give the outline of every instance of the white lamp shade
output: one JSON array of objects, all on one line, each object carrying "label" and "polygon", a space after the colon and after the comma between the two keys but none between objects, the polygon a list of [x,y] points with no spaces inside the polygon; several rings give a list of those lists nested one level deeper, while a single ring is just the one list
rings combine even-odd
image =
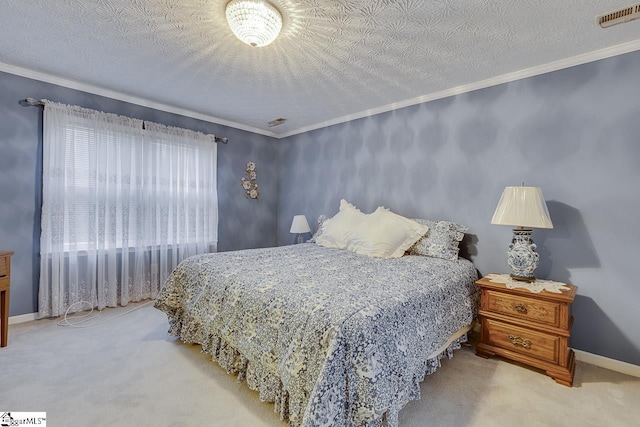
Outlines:
[{"label": "white lamp shade", "polygon": [[552,229],[553,225],[540,187],[511,186],[505,188],[491,220],[492,224],[516,226],[528,228],[543,228]]},{"label": "white lamp shade", "polygon": [[307,233],[311,231],[305,215],[295,215],[293,219],[292,224],[290,229],[290,233],[300,234]]}]

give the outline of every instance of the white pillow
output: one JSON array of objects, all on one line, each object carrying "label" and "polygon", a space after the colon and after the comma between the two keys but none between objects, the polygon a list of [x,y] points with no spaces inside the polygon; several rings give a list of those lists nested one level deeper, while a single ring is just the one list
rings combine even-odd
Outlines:
[{"label": "white pillow", "polygon": [[316,244],[326,247],[345,249],[347,246],[347,233],[351,230],[358,224],[368,217],[353,205],[343,199],[340,201],[340,211],[333,217],[324,221],[322,234],[316,238]]},{"label": "white pillow", "polygon": [[429,227],[394,213],[382,207],[378,207],[376,211],[359,220],[357,224],[347,232],[347,249],[363,255],[382,258],[399,258],[421,238],[428,232]]}]

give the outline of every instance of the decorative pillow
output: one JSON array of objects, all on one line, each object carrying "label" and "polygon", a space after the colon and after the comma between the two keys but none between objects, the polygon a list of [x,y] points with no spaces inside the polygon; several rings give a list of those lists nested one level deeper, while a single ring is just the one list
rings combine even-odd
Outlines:
[{"label": "decorative pillow", "polygon": [[325,247],[345,249],[347,245],[346,237],[348,232],[353,229],[366,218],[366,215],[353,205],[342,199],[340,205],[340,211],[333,217],[327,220],[323,223],[322,232],[315,240],[317,244]]},{"label": "decorative pillow", "polygon": [[347,233],[347,249],[360,254],[380,258],[398,258],[404,255],[406,251],[428,232],[428,227],[394,213],[382,207],[378,207],[373,213],[367,215]]},{"label": "decorative pillow", "polygon": [[465,231],[468,231],[468,227],[447,221],[436,221],[424,219],[415,219],[414,221],[428,226],[429,230],[427,234],[416,243],[410,250],[410,255],[418,255],[434,257],[454,261],[458,259],[459,247],[459,242],[463,239]]},{"label": "decorative pillow", "polygon": [[323,234],[323,228],[324,222],[329,218],[325,215],[320,215],[317,220],[317,226],[316,231],[313,235],[307,242],[310,243],[314,243],[316,242],[316,238]]}]

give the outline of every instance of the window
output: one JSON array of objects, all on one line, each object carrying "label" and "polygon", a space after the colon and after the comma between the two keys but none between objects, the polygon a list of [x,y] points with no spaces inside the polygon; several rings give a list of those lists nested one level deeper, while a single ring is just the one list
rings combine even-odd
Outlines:
[{"label": "window", "polygon": [[217,241],[217,201],[216,178],[217,147],[213,136],[152,123],[105,113],[47,102],[44,113],[40,309],[41,315],[58,315],[77,301],[87,300],[99,308],[155,296],[162,282],[181,260],[188,256],[216,250]]}]

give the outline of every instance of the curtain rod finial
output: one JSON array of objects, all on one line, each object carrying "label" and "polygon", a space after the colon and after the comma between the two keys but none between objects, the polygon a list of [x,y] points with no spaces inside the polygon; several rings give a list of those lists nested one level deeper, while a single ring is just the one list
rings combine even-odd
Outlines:
[{"label": "curtain rod finial", "polygon": [[30,97],[19,101],[20,105],[25,106],[44,106],[44,104],[43,102]]}]

